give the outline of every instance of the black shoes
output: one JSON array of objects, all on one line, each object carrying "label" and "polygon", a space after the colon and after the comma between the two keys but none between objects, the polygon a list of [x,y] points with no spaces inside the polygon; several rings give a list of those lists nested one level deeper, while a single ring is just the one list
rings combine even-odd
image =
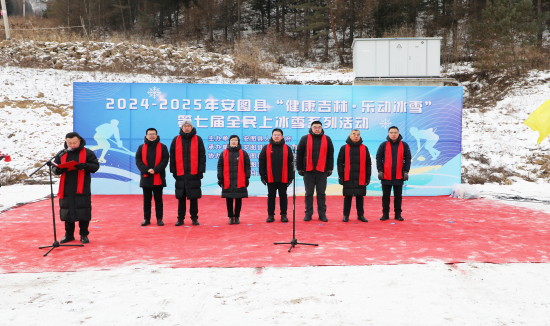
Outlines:
[{"label": "black shoes", "polygon": [[192,218],[192,225],[198,226],[199,225],[200,225],[198,221],[198,217],[194,218]]},{"label": "black shoes", "polygon": [[240,224],[240,222],[239,217],[234,217],[234,224]]},{"label": "black shoes", "polygon": [[304,221],[311,221],[312,217],[310,215],[306,215],[304,218]]},{"label": "black shoes", "polygon": [[75,239],[74,236],[65,235],[60,241],[61,244],[66,243],[72,241],[76,240]]},{"label": "black shoes", "polygon": [[157,225],[160,226],[164,226],[164,223],[162,219],[158,219],[157,221]]},{"label": "black shoes", "polygon": [[383,213],[383,216],[379,219],[382,221],[388,220],[389,218],[389,213]]},{"label": "black shoes", "polygon": [[328,219],[324,216],[320,216],[319,219],[320,221],[324,222],[328,222]]},{"label": "black shoes", "polygon": [[234,223],[233,217],[229,217],[229,222],[228,223],[229,225],[233,225]]},{"label": "black shoes", "polygon": [[281,222],[285,222],[284,223],[288,222],[288,219],[286,214],[282,214],[284,215],[281,215]]},{"label": "black shoes", "polygon": [[368,220],[363,216],[358,216],[358,220],[362,222],[368,222]]},{"label": "black shoes", "polygon": [[266,221],[267,223],[271,223],[275,221],[275,219],[274,215],[269,215]]},{"label": "black shoes", "polygon": [[344,215],[343,220],[343,222],[348,222],[349,220],[349,216]]},{"label": "black shoes", "polygon": [[151,224],[149,219],[144,219],[144,220],[141,224],[141,226],[146,226],[150,224]]},{"label": "black shoes", "polygon": [[89,242],[89,240],[87,236],[81,236],[80,242],[84,244],[88,244]]},{"label": "black shoes", "polygon": [[402,221],[404,221],[404,219],[402,218],[400,213],[396,213],[395,216],[395,220]]},{"label": "black shoes", "polygon": [[178,218],[177,223],[176,222],[175,226],[180,226],[184,224],[184,218]]}]

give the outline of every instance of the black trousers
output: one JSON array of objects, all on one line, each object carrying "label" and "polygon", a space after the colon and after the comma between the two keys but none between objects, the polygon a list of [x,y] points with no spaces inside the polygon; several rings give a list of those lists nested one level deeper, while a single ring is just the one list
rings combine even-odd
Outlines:
[{"label": "black trousers", "polygon": [[318,213],[319,217],[326,217],[326,191],[328,174],[325,172],[311,171],[313,172],[305,172],[303,178],[304,183],[305,187],[305,213],[308,217],[313,215],[313,196],[315,189],[317,192],[317,201]]},{"label": "black trousers", "polygon": [[[227,207],[228,217],[240,217],[240,215],[242,204],[242,198],[234,198],[236,199],[230,198],[226,198],[226,205]],[[233,201],[235,201],[235,206],[233,211],[233,209]]]},{"label": "black trousers", "polygon": [[287,213],[288,200],[287,193],[288,183],[277,182],[279,183],[267,183],[268,191],[268,215],[275,215],[275,210],[277,190],[279,194],[280,214],[285,216]]},{"label": "black trousers", "polygon": [[151,216],[151,211],[152,207],[151,202],[154,193],[155,208],[156,218],[158,220],[163,220],[163,197],[162,199],[163,191],[163,187],[144,187],[143,190],[144,205],[143,203],[144,211],[144,220],[150,220]]},{"label": "black trousers", "polygon": [[389,214],[390,208],[390,200],[392,187],[393,187],[394,197],[394,213],[402,213],[401,205],[402,207],[402,193],[403,185],[382,185],[383,194],[382,201],[383,209],[383,213]]},{"label": "black trousers", "polygon": [[[186,205],[187,195],[184,188],[183,196],[182,198],[178,200],[178,219],[184,219],[186,214]],[[198,199],[196,198],[192,198],[194,199],[189,199],[190,203],[190,207],[189,211],[191,216],[191,219],[195,219],[198,218]]]},{"label": "black trousers", "polygon": [[352,199],[354,197],[355,197],[356,201],[356,205],[357,213],[358,217],[364,215],[364,196],[344,196],[344,202],[343,215],[349,217],[351,211]]},{"label": "black trousers", "polygon": [[[90,222],[91,221],[79,221],[79,228],[80,228],[79,232],[80,236],[85,236],[89,235],[89,230],[88,230]],[[75,227],[75,222],[65,222],[65,227],[66,235],[73,235],[74,237]]]}]

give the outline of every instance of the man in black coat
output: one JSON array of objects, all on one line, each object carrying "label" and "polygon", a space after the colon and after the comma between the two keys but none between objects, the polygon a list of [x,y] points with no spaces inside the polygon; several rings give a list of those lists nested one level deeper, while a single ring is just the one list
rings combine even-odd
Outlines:
[{"label": "man in black coat", "polygon": [[54,159],[55,166],[64,163],[69,163],[73,161],[77,163],[73,169],[53,167],[53,172],[61,177],[58,194],[60,210],[60,219],[65,222],[65,236],[59,243],[64,243],[75,240],[74,234],[76,221],[79,221],[80,235],[80,241],[83,243],[89,243],[89,225],[91,218],[91,173],[95,173],[99,168],[98,160],[93,151],[85,148],[86,142],[77,132],[71,132],[66,135],[65,148],[70,150],[65,154]]},{"label": "man in black coat", "polygon": [[146,130],[146,135],[144,140],[144,144],[140,145],[135,155],[136,165],[140,172],[140,186],[143,190],[144,208],[144,220],[140,226],[145,226],[150,224],[151,212],[151,201],[154,194],[156,216],[157,220],[157,225],[164,226],[163,217],[163,187],[166,187],[165,170],[169,161],[169,154],[166,145],[162,144],[155,128],[150,128]]},{"label": "man in black coat", "polygon": [[283,135],[283,131],[277,128],[272,130],[272,136],[269,141],[269,145],[263,147],[259,157],[259,171],[262,183],[268,187],[268,223],[274,222],[275,210],[275,201],[278,190],[280,201],[280,206],[281,222],[288,222],[287,213],[288,202],[287,189],[294,179],[294,169],[293,171],[294,158],[290,146],[286,145]]},{"label": "man in black coat", "polygon": [[401,217],[402,193],[403,183],[408,180],[408,175],[411,164],[411,152],[408,144],[402,141],[402,137],[399,133],[399,129],[395,126],[389,127],[387,140],[380,145],[376,156],[378,173],[378,177],[381,181],[383,193],[382,201],[383,207],[383,215],[380,220],[384,221],[389,219],[390,199],[392,187],[394,192],[394,207],[395,219],[399,221],[405,220]]},{"label": "man in black coat", "polygon": [[303,177],[305,188],[305,214],[304,221],[311,221],[313,213],[313,196],[315,189],[317,192],[317,202],[319,219],[324,222],[328,222],[326,215],[326,195],[327,179],[332,173],[334,162],[334,148],[330,137],[325,136],[321,121],[314,121],[310,127],[309,134],[302,137],[299,143],[297,151],[297,164],[298,174]]},{"label": "man in black coat", "polygon": [[364,145],[358,129],[353,129],[346,141],[346,145],[342,146],[339,152],[337,163],[339,182],[343,187],[344,203],[343,216],[343,222],[348,222],[351,209],[352,199],[354,196],[356,199],[356,205],[358,220],[365,222],[369,222],[364,216],[364,198],[367,192],[366,188],[370,184],[371,174],[371,158],[368,148]]},{"label": "man in black coat", "polygon": [[176,226],[183,226],[186,213],[186,199],[190,199],[190,213],[193,225],[199,225],[198,218],[198,199],[202,197],[201,186],[201,180],[206,167],[206,159],[204,143],[201,137],[196,135],[196,131],[191,120],[184,120],[183,124],[178,136],[174,137],[170,149],[170,171],[175,179],[176,197],[179,200],[178,205],[178,216]]}]

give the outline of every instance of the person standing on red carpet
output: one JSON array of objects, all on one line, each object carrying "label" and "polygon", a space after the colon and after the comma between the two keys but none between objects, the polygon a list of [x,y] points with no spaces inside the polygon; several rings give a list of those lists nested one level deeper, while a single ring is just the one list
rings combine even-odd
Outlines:
[{"label": "person standing on red carpet", "polygon": [[371,174],[371,167],[372,163],[368,148],[364,145],[358,129],[353,129],[346,141],[346,145],[341,147],[337,160],[337,166],[339,178],[339,182],[343,187],[344,203],[343,216],[343,222],[348,222],[351,209],[352,199],[355,196],[358,220],[364,222],[369,222],[364,216],[364,198],[367,192],[366,188],[370,184]]},{"label": "person standing on red carpet", "polygon": [[201,186],[201,180],[205,171],[206,163],[205,147],[202,138],[196,134],[196,130],[193,126],[192,120],[188,119],[184,120],[178,136],[174,137],[171,144],[170,153],[170,170],[175,180],[175,190],[178,201],[178,214],[176,226],[183,226],[186,213],[186,200],[189,199],[190,203],[190,214],[193,225],[199,225],[198,218],[198,199],[202,197]]},{"label": "person standing on red carpet", "polygon": [[332,173],[334,162],[334,148],[330,137],[325,135],[321,121],[314,121],[311,125],[308,135],[303,136],[299,143],[297,151],[297,164],[298,174],[303,177],[305,189],[305,214],[304,221],[311,221],[313,213],[313,196],[315,189],[317,192],[317,201],[319,220],[324,222],[328,222],[326,215],[326,195],[327,179]]},{"label": "person standing on red carpet", "polygon": [[381,182],[383,193],[382,201],[383,209],[383,216],[379,219],[383,221],[389,219],[390,201],[392,187],[394,192],[394,207],[395,219],[399,221],[405,220],[401,217],[402,207],[402,190],[404,182],[408,180],[408,175],[411,164],[411,154],[409,146],[406,142],[402,141],[402,137],[399,133],[399,129],[395,126],[391,126],[388,131],[387,140],[380,145],[376,156],[378,173],[378,177]]},{"label": "person standing on red carpet", "polygon": [[278,190],[279,195],[281,222],[288,222],[287,213],[288,202],[287,189],[294,179],[294,173],[293,169],[294,159],[290,146],[286,145],[283,135],[283,131],[277,128],[272,130],[272,135],[268,145],[263,147],[259,157],[259,171],[262,183],[268,187],[268,217],[266,222],[270,223],[275,221],[275,203]]},{"label": "person standing on red carpet", "polygon": [[163,226],[163,187],[166,187],[165,170],[169,161],[169,153],[166,145],[162,144],[155,128],[150,128],[146,130],[146,135],[144,140],[144,144],[140,145],[135,155],[136,165],[140,172],[140,188],[142,186],[144,203],[144,220],[140,226],[145,226],[150,224],[151,214],[151,202],[154,193],[156,218],[158,226]]},{"label": "person standing on red carpet", "polygon": [[[91,173],[95,173],[100,167],[98,160],[93,151],[85,148],[86,142],[77,132],[71,132],[66,135],[64,147],[68,152],[54,159],[54,165],[52,170],[56,175],[61,175],[58,194],[60,210],[60,219],[65,222],[65,236],[61,239],[60,243],[65,243],[75,240],[74,234],[76,221],[79,221],[79,227],[80,241],[83,243],[89,243],[89,225],[91,218],[92,205],[91,204]],[[59,168],[54,166],[72,161],[76,161],[75,169]]]},{"label": "person standing on red carpet", "polygon": [[[251,172],[250,160],[248,153],[241,148],[240,139],[237,135],[231,135],[229,141],[229,145],[222,153],[219,158],[217,169],[218,180],[218,184],[222,189],[221,197],[226,198],[227,212],[229,219],[229,224],[240,224],[240,214],[242,206],[242,198],[248,198],[248,194],[247,189]],[[235,206],[233,209],[233,202]]]}]

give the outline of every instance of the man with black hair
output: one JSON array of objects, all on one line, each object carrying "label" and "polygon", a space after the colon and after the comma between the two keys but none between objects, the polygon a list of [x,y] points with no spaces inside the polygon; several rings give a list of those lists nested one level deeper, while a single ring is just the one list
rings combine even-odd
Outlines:
[{"label": "man with black hair", "polygon": [[275,221],[275,202],[278,191],[280,206],[281,222],[288,222],[287,213],[288,202],[287,189],[294,179],[294,172],[293,167],[294,159],[291,147],[286,145],[283,135],[283,131],[276,127],[272,132],[272,136],[269,141],[268,145],[263,147],[259,157],[259,171],[262,183],[268,187],[268,217],[266,222],[270,223]]},{"label": "man with black hair", "polygon": [[[77,132],[71,132],[66,135],[64,147],[70,151],[59,157],[55,157],[52,171],[57,175],[61,175],[58,194],[60,210],[60,219],[65,222],[65,236],[61,239],[60,243],[64,243],[75,240],[74,234],[76,221],[78,221],[80,230],[80,241],[83,243],[89,243],[89,225],[91,218],[91,173],[95,173],[100,167],[96,156],[93,151],[85,148],[86,142]],[[54,166],[65,163],[73,161],[77,163],[73,169],[63,168],[59,168]]]},{"label": "man with black hair", "polygon": [[384,221],[389,219],[390,201],[392,187],[394,192],[394,207],[395,219],[399,221],[405,221],[401,215],[402,195],[403,182],[408,180],[408,175],[411,164],[411,154],[409,146],[406,142],[402,141],[402,137],[399,133],[399,129],[395,126],[391,126],[388,131],[387,140],[380,145],[376,155],[378,175],[379,180],[381,181],[383,193],[382,201],[383,209],[383,215],[380,220]]},{"label": "man with black hair", "polygon": [[170,149],[170,171],[175,179],[176,197],[178,200],[178,214],[176,226],[183,226],[186,213],[186,200],[189,199],[190,203],[190,214],[193,225],[199,225],[198,218],[198,199],[202,197],[201,184],[201,180],[206,167],[206,159],[204,143],[201,137],[196,134],[196,130],[193,126],[192,120],[188,119],[184,120],[178,136],[174,137]]},{"label": "man with black hair", "polygon": [[315,189],[317,192],[317,201],[319,220],[324,222],[328,222],[326,215],[326,196],[327,178],[332,174],[334,163],[334,148],[330,137],[325,135],[321,121],[314,121],[311,125],[308,135],[303,136],[299,143],[297,151],[297,164],[298,174],[303,177],[305,188],[305,214],[304,221],[311,221],[313,213],[313,196]]},{"label": "man with black hair", "polygon": [[155,128],[150,128],[146,130],[146,135],[144,139],[144,144],[140,145],[135,156],[136,165],[140,172],[140,188],[142,186],[144,203],[144,219],[140,226],[145,226],[150,224],[151,214],[151,202],[154,193],[156,218],[158,226],[163,226],[163,187],[166,187],[166,183],[165,170],[169,161],[169,154],[166,145],[162,144]]}]

